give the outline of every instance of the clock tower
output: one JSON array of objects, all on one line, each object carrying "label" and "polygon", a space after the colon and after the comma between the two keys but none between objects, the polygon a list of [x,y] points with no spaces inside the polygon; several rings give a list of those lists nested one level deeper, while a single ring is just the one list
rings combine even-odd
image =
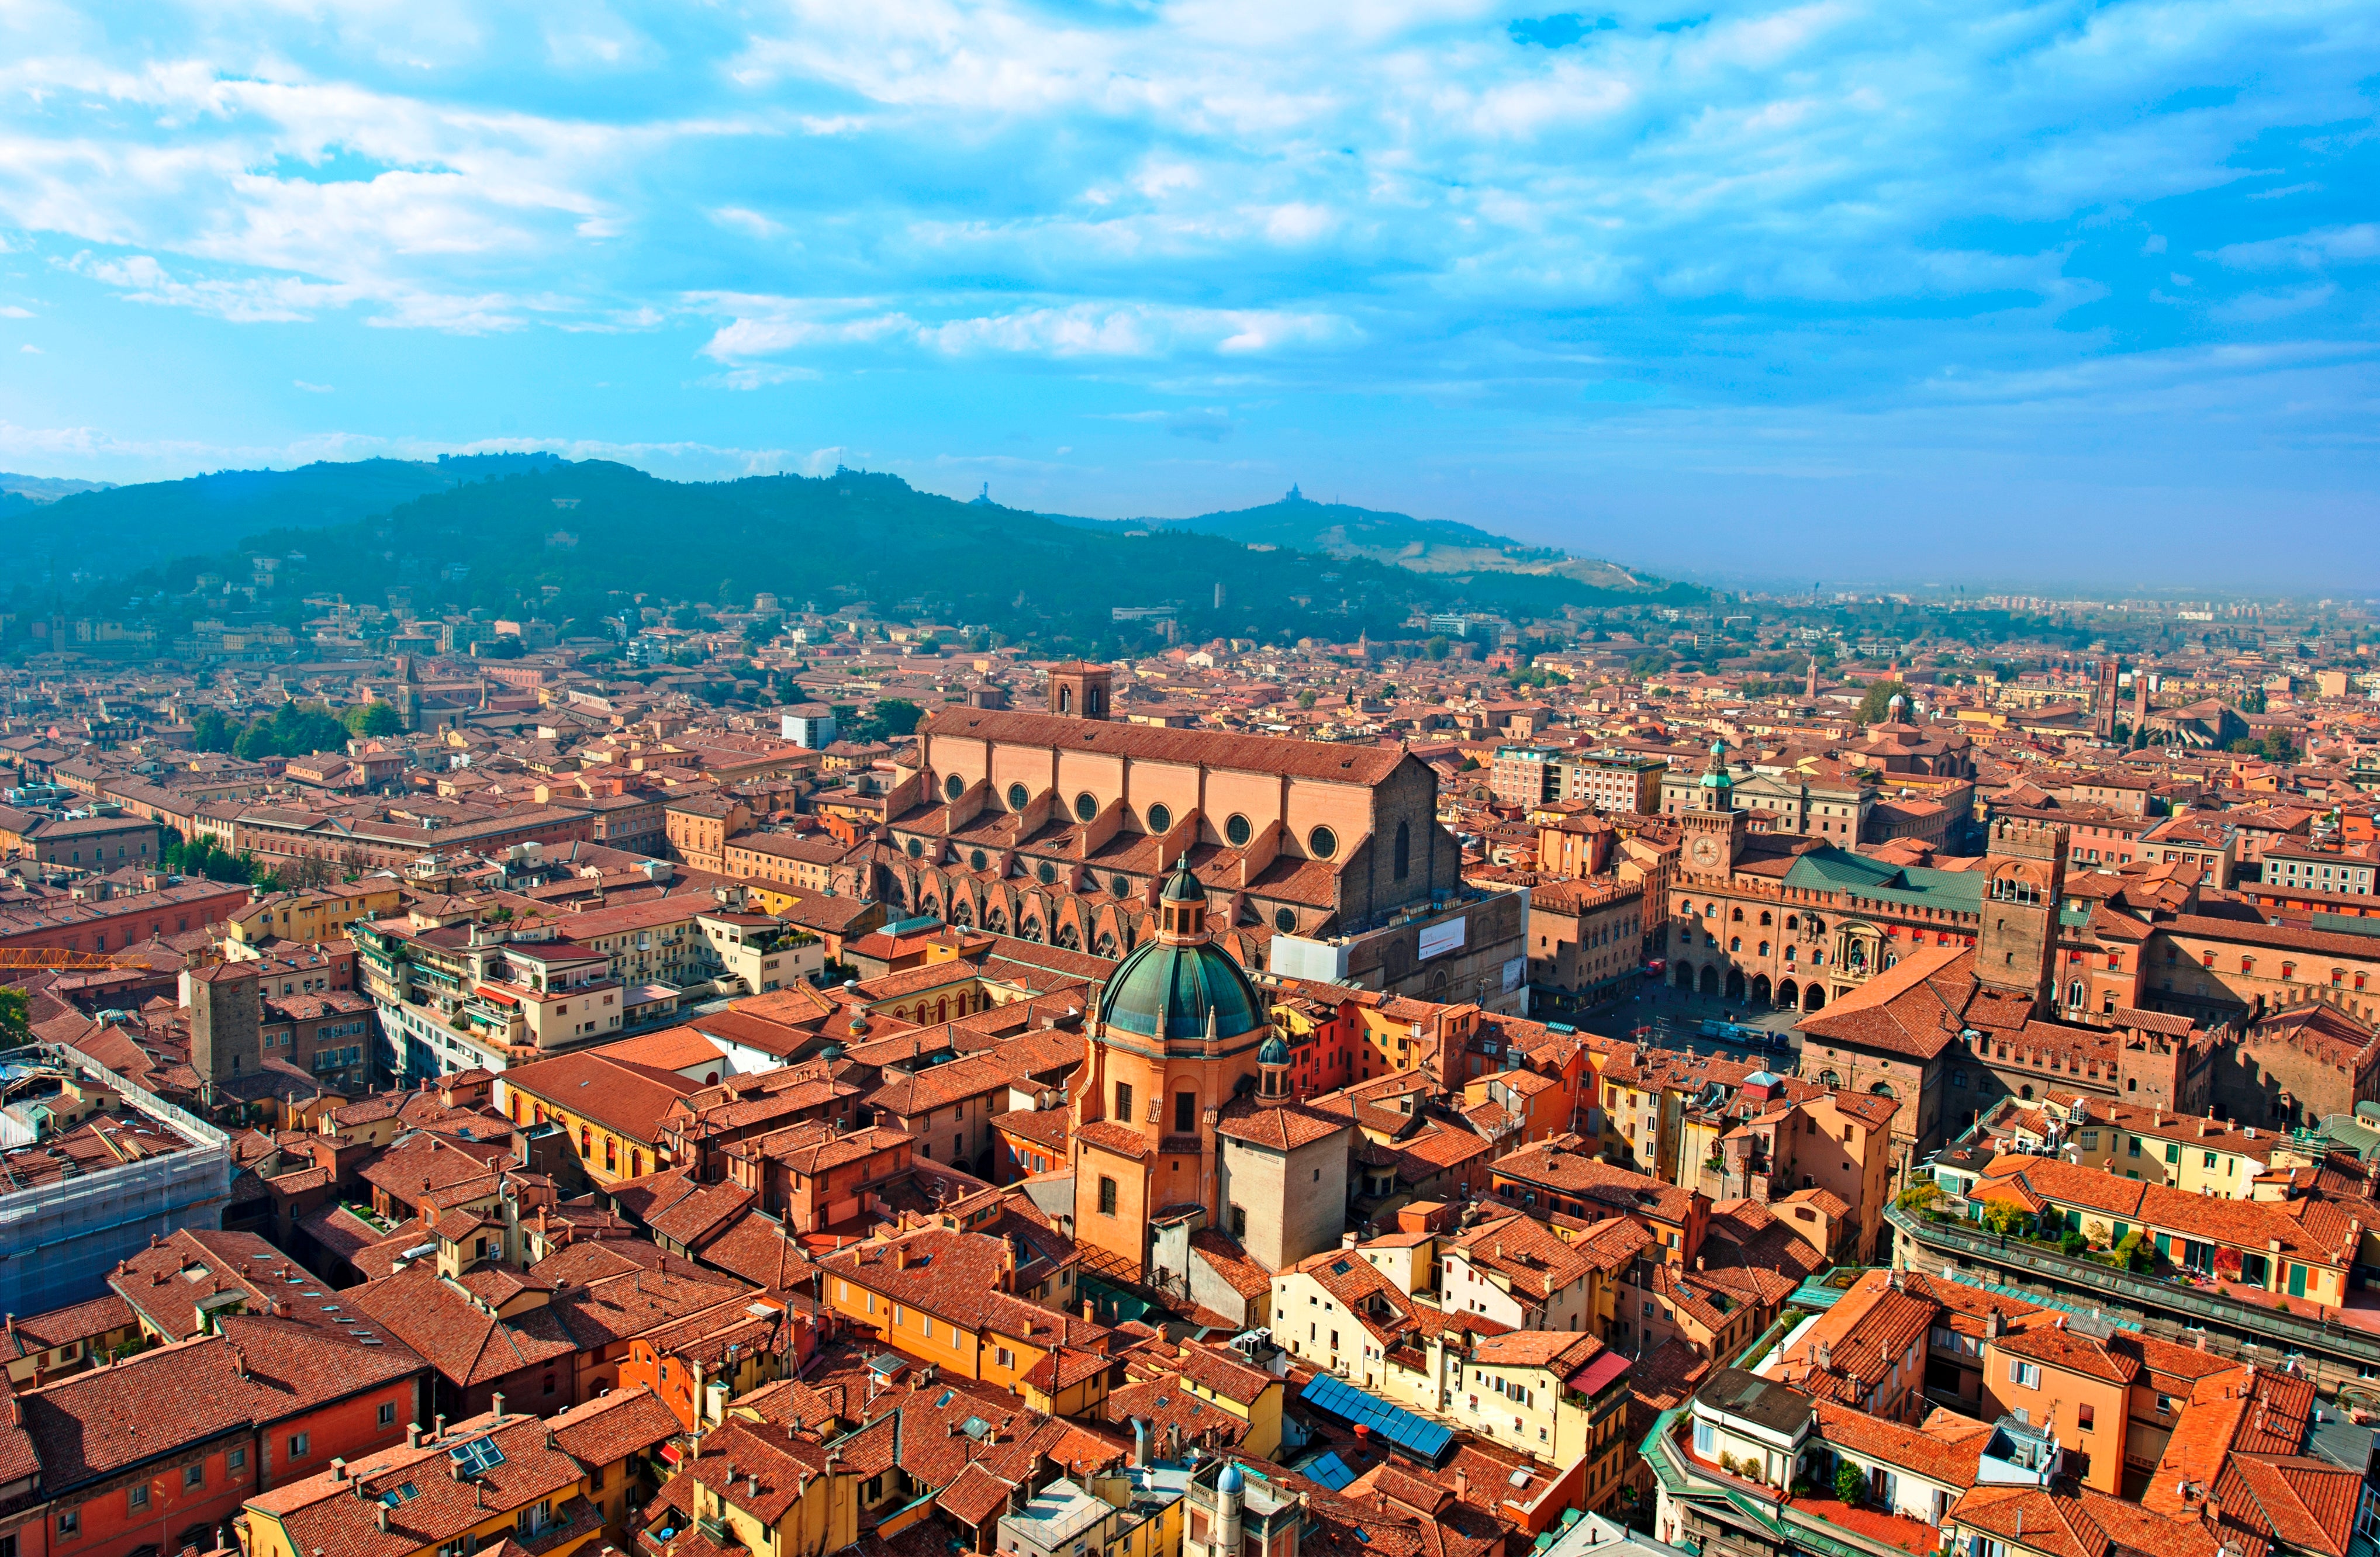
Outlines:
[{"label": "clock tower", "polygon": [[1726,765],[1724,742],[1714,741],[1704,770],[1697,782],[1694,805],[1680,815],[1682,831],[1681,863],[1687,875],[1723,877],[1730,874],[1740,851],[1747,818],[1732,807],[1731,779]]}]

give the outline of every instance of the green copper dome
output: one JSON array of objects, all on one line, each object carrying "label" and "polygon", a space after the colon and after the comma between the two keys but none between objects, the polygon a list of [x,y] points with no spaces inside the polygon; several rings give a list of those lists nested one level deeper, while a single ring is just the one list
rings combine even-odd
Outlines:
[{"label": "green copper dome", "polygon": [[1259,1065],[1275,1066],[1288,1066],[1291,1062],[1291,1051],[1282,1037],[1277,1032],[1269,1037],[1259,1050],[1257,1058]]},{"label": "green copper dome", "polygon": [[1253,1032],[1267,1021],[1265,1004],[1235,960],[1212,943],[1172,944],[1154,938],[1127,955],[1105,985],[1098,1016],[1102,1023],[1124,1032],[1162,1040],[1204,1038],[1211,1011],[1215,1032],[1228,1037]]}]

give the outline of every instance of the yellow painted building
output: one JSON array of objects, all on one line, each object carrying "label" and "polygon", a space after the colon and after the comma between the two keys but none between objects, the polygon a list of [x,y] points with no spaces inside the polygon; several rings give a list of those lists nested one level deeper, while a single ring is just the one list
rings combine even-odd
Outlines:
[{"label": "yellow painted building", "polygon": [[1238,1447],[1243,1453],[1270,1460],[1281,1442],[1281,1425],[1285,1389],[1282,1381],[1254,1369],[1201,1355],[1187,1359],[1179,1376],[1182,1391],[1250,1424]]},{"label": "yellow painted building", "polygon": [[1015,1249],[1003,1238],[933,1226],[854,1246],[822,1259],[826,1300],[833,1310],[854,1323],[878,1332],[886,1344],[913,1358],[1017,1394],[1034,1409],[1054,1416],[1085,1415],[1105,1398],[1111,1367],[1108,1330],[1088,1321],[1035,1304],[1014,1292]]},{"label": "yellow painted building", "polygon": [[681,1464],[698,1528],[710,1523],[727,1538],[714,1544],[757,1553],[837,1552],[858,1541],[862,1476],[841,1464],[830,1470],[826,1447],[803,1438],[762,1430],[738,1418],[703,1437],[698,1456]]},{"label": "yellow painted building", "polygon": [[2288,1143],[2273,1130],[2164,1111],[2126,1107],[2091,1099],[2083,1115],[2064,1118],[2059,1155],[2063,1160],[2125,1177],[2220,1199],[2253,1200],[2257,1177],[2268,1170],[2275,1146]]},{"label": "yellow painted building", "polygon": [[310,943],[343,937],[355,922],[396,912],[401,898],[396,882],[388,880],[274,894],[250,903],[228,919],[229,936],[249,947],[274,938]]}]

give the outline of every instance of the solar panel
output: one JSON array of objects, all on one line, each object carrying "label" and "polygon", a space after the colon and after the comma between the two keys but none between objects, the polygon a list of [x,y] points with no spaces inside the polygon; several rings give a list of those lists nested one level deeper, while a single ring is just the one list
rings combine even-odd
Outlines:
[{"label": "solar panel", "polygon": [[1322,1410],[1378,1434],[1392,1445],[1417,1456],[1433,1461],[1442,1454],[1454,1437],[1451,1430],[1382,1400],[1328,1374],[1317,1376],[1303,1392],[1302,1398]]},{"label": "solar panel", "polygon": [[1337,1491],[1351,1484],[1355,1479],[1354,1472],[1333,1453],[1327,1453],[1302,1467],[1302,1474],[1329,1491]]}]

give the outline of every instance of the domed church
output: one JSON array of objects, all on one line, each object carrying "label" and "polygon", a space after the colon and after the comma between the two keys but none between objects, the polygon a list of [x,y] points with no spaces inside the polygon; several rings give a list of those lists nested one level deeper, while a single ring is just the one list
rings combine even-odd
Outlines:
[{"label": "domed church", "polygon": [[1281,1096],[1289,1055],[1269,1024],[1267,1000],[1209,933],[1207,894],[1183,859],[1160,892],[1158,934],[1123,959],[1099,995],[1087,1050],[1072,1098],[1075,1171],[1075,1238],[1143,1272],[1148,1267],[1152,1225],[1187,1220],[1221,1226],[1216,1124],[1234,1099]]}]

